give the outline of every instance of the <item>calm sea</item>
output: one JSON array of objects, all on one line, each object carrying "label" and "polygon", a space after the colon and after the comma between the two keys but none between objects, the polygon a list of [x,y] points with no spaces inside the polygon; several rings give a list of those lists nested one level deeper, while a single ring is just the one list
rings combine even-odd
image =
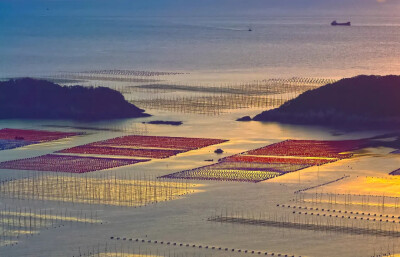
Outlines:
[{"label": "calm sea", "polygon": [[[122,69],[166,71],[181,71],[264,72],[276,77],[289,76],[315,76],[338,77],[359,74],[400,74],[400,18],[395,16],[358,15],[334,16],[320,15],[315,12],[309,15],[293,12],[289,14],[263,14],[259,12],[255,15],[243,14],[227,15],[215,14],[190,15],[178,12],[170,16],[164,15],[130,15],[125,12],[87,11],[71,12],[54,9],[54,3],[49,9],[42,5],[31,11],[19,11],[23,6],[2,6],[0,22],[0,77],[50,74],[62,71],[78,71],[100,69]],[[351,20],[353,27],[331,27],[330,22],[335,19],[342,21]]]}]

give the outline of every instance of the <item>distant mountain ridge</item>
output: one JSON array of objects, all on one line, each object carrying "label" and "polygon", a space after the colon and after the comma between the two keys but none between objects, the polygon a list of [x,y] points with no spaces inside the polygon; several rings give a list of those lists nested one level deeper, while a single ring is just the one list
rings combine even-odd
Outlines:
[{"label": "distant mountain ridge", "polygon": [[82,119],[91,120],[106,119],[129,118],[150,116],[141,109],[126,101],[120,92],[104,87],[63,86],[44,80],[40,80],[29,78],[22,78],[20,79],[14,79],[0,83],[0,119]]},{"label": "distant mountain ridge", "polygon": [[334,83],[326,85],[316,89],[308,91],[282,105],[281,107],[258,114],[252,119],[258,121],[275,121],[284,123],[299,124],[331,125],[341,127],[357,127],[362,126],[385,127],[395,127],[400,125],[400,76],[370,76],[362,75],[356,77],[344,79]]}]

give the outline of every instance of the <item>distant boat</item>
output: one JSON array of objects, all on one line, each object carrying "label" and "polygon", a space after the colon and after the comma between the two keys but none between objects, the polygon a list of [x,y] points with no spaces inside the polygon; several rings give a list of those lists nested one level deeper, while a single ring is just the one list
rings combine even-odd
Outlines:
[{"label": "distant boat", "polygon": [[351,22],[342,23],[338,23],[336,20],[332,22],[331,25],[334,26],[351,26]]},{"label": "distant boat", "polygon": [[248,31],[251,32],[252,30],[251,26],[250,28],[249,26]]}]

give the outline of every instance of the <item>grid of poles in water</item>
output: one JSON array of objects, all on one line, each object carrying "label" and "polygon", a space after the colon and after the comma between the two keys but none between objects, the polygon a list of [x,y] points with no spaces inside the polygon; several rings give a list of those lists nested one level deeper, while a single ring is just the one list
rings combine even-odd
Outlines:
[{"label": "grid of poles in water", "polygon": [[44,76],[44,78],[52,80],[57,83],[68,84],[74,84],[82,82],[91,85],[93,81],[95,85],[99,85],[99,82],[115,82],[138,83],[157,83],[169,78],[179,75],[189,74],[187,73],[177,72],[155,71],[124,70],[119,70],[111,69],[109,70],[91,70],[76,72],[63,72],[49,76]]},{"label": "grid of poles in water", "polygon": [[15,246],[21,239],[33,236],[45,229],[54,229],[66,226],[72,226],[75,224],[79,224],[79,226],[86,225],[102,224],[102,221],[98,219],[98,215],[96,211],[81,210],[77,211],[77,210],[72,211],[67,209],[40,208],[36,207],[18,207],[5,205],[4,207],[0,208],[0,246]]},{"label": "grid of poles in water", "polygon": [[[86,246],[82,246],[75,250],[71,257],[85,256],[92,257],[201,257],[214,256],[209,253],[202,253],[196,249],[191,249],[184,251],[178,251],[174,249],[167,249],[161,245],[157,245],[160,247],[155,247],[151,244],[143,245],[139,245],[131,238],[127,238],[123,237],[120,241],[115,240],[115,241],[102,242],[97,244]],[[120,239],[118,236],[118,240]]]},{"label": "grid of poles in water", "polygon": [[84,130],[88,131],[89,133],[106,132],[121,132],[139,135],[147,135],[149,131],[148,132],[148,127],[146,123],[142,123],[120,122],[122,123],[114,122],[113,123],[107,122],[102,122],[95,125],[93,123],[89,123],[86,125],[78,125],[72,124],[68,125],[52,124],[46,124],[41,126],[47,128],[61,129],[65,129]]},{"label": "grid of poles in water", "polygon": [[[188,181],[172,182],[169,180],[162,180],[153,178],[117,177],[57,176],[52,175],[52,178],[44,178],[50,174],[40,174],[40,176],[36,176],[14,180],[2,181],[0,186],[0,193],[8,199],[26,200],[38,201],[36,200],[48,201],[79,203],[102,205],[129,206],[141,206],[162,201],[173,200],[175,196],[178,197],[195,191],[195,186],[189,183],[190,190],[188,190]],[[396,237],[398,234],[398,228],[389,228],[397,216],[379,216],[383,220],[362,219],[357,216],[367,216],[366,212],[365,214],[347,211],[343,211],[340,201],[333,201],[333,196],[331,195],[329,204],[340,207],[333,209],[325,209],[320,213],[315,213],[315,208],[322,208],[320,207],[307,207],[302,204],[301,209],[307,208],[306,211],[298,211],[299,206],[298,203],[310,203],[316,206],[318,198],[321,201],[317,204],[323,204],[322,197],[316,195],[315,200],[307,200],[304,196],[302,201],[300,195],[296,201],[296,205],[278,205],[279,208],[295,209],[296,213],[293,212],[279,216],[275,215],[270,216],[262,215],[259,218],[251,213],[244,216],[234,212],[212,216],[210,220],[219,216],[218,222],[229,222],[235,224],[267,226],[285,228],[306,229],[316,231],[331,231],[341,233],[350,233],[380,236]],[[81,248],[75,256],[111,256],[115,257],[124,256],[166,256],[166,253],[146,251],[144,253],[139,250],[110,243],[111,244],[94,247],[86,246]],[[222,171],[223,168],[229,172],[233,165],[245,166],[250,171],[257,171],[263,167],[267,169],[289,169],[302,168],[302,165],[308,165],[310,164],[287,163],[282,161],[282,163],[270,163],[270,160],[265,162],[244,161],[236,162],[225,162],[214,165]],[[43,216],[42,211],[45,212],[44,216],[48,219],[47,223],[54,222],[51,226],[57,224],[56,219],[52,216],[57,216],[59,220],[64,219],[71,221],[66,217],[73,215],[61,212],[57,214],[45,209],[46,210],[39,210],[39,217]],[[226,97],[221,102],[229,102],[223,108],[223,110],[231,108],[245,108],[249,105],[244,98],[236,99],[245,103],[242,105],[231,105]],[[95,75],[112,73],[115,76],[131,76],[127,73],[121,72],[97,71],[93,71],[93,78]],[[17,209],[13,211],[8,207],[8,216],[4,215],[7,219],[16,213],[29,213],[34,211]],[[372,222],[364,226],[359,224],[359,228],[354,228],[353,223],[350,224],[350,220],[360,220],[366,222]],[[348,207],[353,202],[354,196],[349,195],[344,197]],[[177,183],[184,186],[164,186],[154,182]],[[216,96],[207,96],[213,99],[209,100],[213,109],[218,104],[219,100],[214,102]],[[17,218],[24,228],[28,225],[26,219]],[[175,90],[184,91],[187,89],[177,88],[168,89],[162,88],[165,92]],[[210,93],[215,94],[221,94],[242,95],[237,90],[233,93]],[[275,94],[280,101],[284,103],[285,96],[281,95]],[[323,217],[333,219],[325,222],[317,219]],[[383,197],[383,207],[387,207],[388,200]],[[335,158],[340,159],[339,156],[331,156],[325,155],[321,157]],[[383,226],[373,225],[376,222],[386,223]],[[174,195],[171,191],[176,190],[183,193]],[[378,215],[384,215],[377,212],[371,213],[375,217]],[[83,217],[78,215],[79,219],[88,220],[87,216]],[[232,251],[230,248],[222,248],[218,250]],[[144,77],[150,77],[158,75],[145,74]],[[347,215],[340,215],[336,214],[331,216],[331,213],[343,213]],[[189,112],[184,107],[178,111]],[[181,256],[190,256],[192,255],[177,254],[176,257]],[[25,233],[21,228],[19,236]],[[23,217],[33,216],[30,214],[24,214]],[[122,196],[127,193],[132,196],[126,197]],[[369,200],[365,200],[366,205],[370,205]],[[127,180],[132,182],[120,182],[120,180]],[[273,176],[276,171],[269,171]],[[95,216],[96,218],[97,214],[90,214],[90,217]],[[3,213],[0,209],[0,220]],[[259,158],[263,158],[267,161],[266,157],[260,156]],[[273,160],[281,160],[284,158],[277,158]],[[154,195],[164,195],[159,198]],[[235,252],[241,250],[232,248]],[[290,220],[291,215],[296,217]],[[177,98],[173,101],[178,101],[181,99]],[[114,192],[107,195],[108,191]],[[220,113],[221,109],[214,113]],[[80,194],[70,193],[74,191]],[[37,197],[32,197],[29,195],[36,195]],[[162,94],[162,92],[157,92],[157,94]],[[200,98],[202,94],[195,98]],[[195,247],[200,247],[197,243]],[[170,252],[167,256],[172,256]],[[351,157],[343,155],[342,157]],[[318,165],[322,163],[313,163]],[[233,175],[227,175],[228,178]],[[6,207],[4,213],[7,213]],[[200,256],[198,253],[194,256]],[[109,181],[108,185],[105,181]],[[393,200],[397,203],[397,199]],[[254,153],[251,155],[258,155]],[[337,222],[333,221],[335,218]]]},{"label": "grid of poles in water", "polygon": [[[270,80],[256,81],[248,83],[236,84],[201,85],[197,84],[162,83],[137,86],[115,88],[123,93],[128,100],[142,108],[152,110],[152,109],[186,113],[191,113],[215,115],[219,115],[236,109],[251,108],[269,109],[278,107],[289,100],[308,90],[316,88],[322,85],[319,80],[295,80]],[[149,97],[142,97],[146,95]]]},{"label": "grid of poles in water", "polygon": [[18,179],[14,179],[4,180],[0,182],[0,196],[4,199],[40,201],[52,201],[60,203],[99,205],[107,206],[138,207],[177,199],[186,195],[196,192],[198,185],[187,181],[167,181],[163,179],[156,179],[155,177],[131,176],[118,176],[114,174],[114,176],[107,175],[94,177],[87,175],[77,175],[73,174],[65,175],[57,175],[45,173],[41,173],[26,177],[22,177]]},{"label": "grid of poles in water", "polygon": [[259,213],[248,211],[240,211],[232,209],[225,209],[218,211],[207,220],[215,222],[274,227],[285,229],[308,230],[374,236],[381,236],[393,238],[400,238],[400,198],[375,195],[342,194],[328,193],[303,193],[295,193],[293,200],[288,203],[276,205],[275,212]]},{"label": "grid of poles in water", "polygon": [[[336,79],[318,78],[300,78],[296,77],[287,79],[271,79],[259,80],[248,82],[226,83],[209,83],[191,82],[185,79],[185,84],[174,78],[181,76],[187,76],[187,73],[173,72],[147,71],[117,70],[95,70],[93,71],[87,71],[71,73],[64,73],[53,76],[56,80],[64,80],[68,84],[72,84],[69,80],[84,81],[84,85],[95,86],[107,86],[119,91],[124,95],[126,99],[141,108],[148,110],[161,110],[182,113],[191,113],[207,115],[220,115],[236,109],[249,108],[270,109],[278,107],[287,101],[294,98],[305,91],[319,87],[326,84],[336,82]],[[110,85],[110,82],[121,82],[120,85]]]},{"label": "grid of poles in water", "polygon": [[284,204],[276,204],[276,211],[264,212],[257,212],[246,210],[229,209],[229,208],[218,211],[207,220],[214,222],[249,226],[254,226],[274,228],[280,230],[306,230],[330,234],[341,234],[358,235],[373,238],[381,237],[388,241],[387,247],[380,247],[374,248],[374,254],[370,256],[395,256],[397,244],[400,234],[400,197],[390,197],[383,195],[372,195],[301,192],[303,193],[295,193],[294,199]]},{"label": "grid of poles in water", "polygon": [[[388,208],[392,208],[396,211],[400,211],[400,197],[389,196],[385,196],[385,194],[380,195],[366,194],[347,194],[329,193],[317,192],[313,193],[304,191],[296,191],[295,194],[295,201],[298,202],[317,204],[342,205],[347,206],[355,206],[366,207],[373,206],[382,209]],[[400,224],[400,216],[396,217]]]},{"label": "grid of poles in water", "polygon": [[161,247],[156,249],[156,251],[152,251],[158,253],[168,252],[169,257],[173,256],[177,257],[182,256],[188,256],[188,249],[190,253],[195,253],[199,256],[202,256],[202,252],[206,254],[205,256],[212,256],[212,254],[217,254],[218,256],[221,254],[229,254],[229,256],[234,256],[253,255],[255,254],[267,256],[275,256],[296,257],[292,254],[284,254],[275,252],[268,250],[262,249],[264,250],[247,249],[235,248],[223,246],[202,244],[203,243],[193,243],[172,241],[156,240],[148,238],[133,238],[128,236],[124,237],[120,236],[112,236],[109,238],[121,247],[121,248],[125,247],[135,249],[146,247],[147,250],[151,245]]},{"label": "grid of poles in water", "polygon": [[50,77],[60,80],[73,80],[80,81],[84,80],[95,81],[123,82],[143,83],[156,82],[160,81],[160,76],[166,76],[177,75],[181,73],[169,72],[163,72],[141,71],[117,70],[92,70],[94,71],[73,72],[69,72],[53,75]]},{"label": "grid of poles in water", "polygon": [[400,237],[399,225],[395,223],[377,222],[366,222],[358,220],[350,219],[344,216],[339,219],[336,217],[320,215],[312,215],[306,216],[308,212],[304,212],[305,215],[301,215],[303,212],[294,212],[293,215],[288,214],[286,215],[270,215],[266,217],[261,216],[256,218],[245,216],[237,216],[233,215],[223,216],[225,215],[209,217],[209,221],[225,223],[229,223],[250,225],[271,227],[318,231],[327,232],[334,232],[350,234],[379,236],[392,237],[396,238]]}]

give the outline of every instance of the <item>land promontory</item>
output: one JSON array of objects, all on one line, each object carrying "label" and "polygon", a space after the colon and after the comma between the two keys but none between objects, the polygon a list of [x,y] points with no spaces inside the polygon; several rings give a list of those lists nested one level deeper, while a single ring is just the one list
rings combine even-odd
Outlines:
[{"label": "land promontory", "polygon": [[329,125],[344,127],[358,127],[362,126],[381,127],[395,127],[400,125],[400,76],[370,76],[363,75],[355,77],[343,79],[337,82],[320,87],[316,89],[310,90],[287,102],[278,108],[262,112],[254,117],[253,120],[260,121],[274,121],[284,123],[298,124]]},{"label": "land promontory", "polygon": [[141,109],[126,101],[121,93],[112,89],[104,87],[63,86],[48,81],[29,78],[22,78],[0,82],[0,119],[86,119],[90,120],[144,117],[149,116]]}]

